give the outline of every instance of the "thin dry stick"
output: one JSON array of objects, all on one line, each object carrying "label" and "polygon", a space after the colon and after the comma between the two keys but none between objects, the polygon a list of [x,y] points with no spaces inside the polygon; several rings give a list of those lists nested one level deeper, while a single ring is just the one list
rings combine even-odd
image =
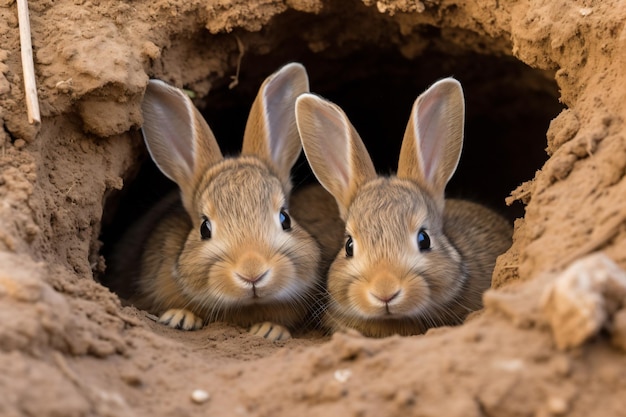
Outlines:
[{"label": "thin dry stick", "polygon": [[24,84],[29,124],[40,123],[40,112],[36,84],[32,50],[31,35],[28,6],[27,0],[17,0],[18,18],[20,35],[21,55],[24,80]]},{"label": "thin dry stick", "polygon": [[236,74],[233,76],[231,76],[232,81],[229,85],[229,89],[232,89],[238,85],[239,81],[239,76],[242,60],[245,53],[245,47],[243,43],[240,38],[236,35],[235,36],[237,43],[239,54],[237,63]]}]

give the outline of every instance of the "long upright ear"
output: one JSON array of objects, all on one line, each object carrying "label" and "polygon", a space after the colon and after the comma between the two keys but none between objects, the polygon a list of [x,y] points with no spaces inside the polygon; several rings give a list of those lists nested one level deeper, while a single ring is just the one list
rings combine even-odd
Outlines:
[{"label": "long upright ear", "polygon": [[254,155],[259,157],[275,167],[281,181],[285,184],[290,184],[290,172],[302,149],[296,126],[294,109],[296,98],[301,94],[309,91],[308,77],[305,69],[301,64],[292,63],[284,66],[265,80],[262,85],[252,106],[245,129],[242,150],[242,154]]},{"label": "long upright ear", "polygon": [[341,215],[344,220],[349,206],[353,200],[360,186],[370,180],[376,178],[375,168],[369,155],[360,137],[340,107],[313,94],[303,94],[296,101],[296,120],[305,154],[314,173],[324,188],[332,194],[338,203]]},{"label": "long upright ear", "polygon": [[464,100],[462,88],[459,82],[451,78],[446,78],[435,83],[417,98],[413,106],[409,122],[406,129],[401,149],[397,175],[401,178],[414,180],[429,191],[439,204],[443,207],[445,187],[456,169],[460,157],[463,141],[464,119]]},{"label": "long upright ear", "polygon": [[206,168],[223,159],[222,155],[213,133],[188,96],[182,91],[159,80],[150,80],[145,93],[142,108],[144,122],[142,128],[144,139],[151,157],[162,172],[169,178],[176,182],[181,189],[184,207],[190,212],[193,198],[192,193]]}]

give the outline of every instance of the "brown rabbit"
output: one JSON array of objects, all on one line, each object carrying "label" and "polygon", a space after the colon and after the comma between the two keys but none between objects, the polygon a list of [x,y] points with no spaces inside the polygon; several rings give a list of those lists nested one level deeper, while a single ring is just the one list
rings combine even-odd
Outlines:
[{"label": "brown rabbit", "polygon": [[316,242],[289,214],[288,202],[291,189],[290,172],[302,149],[295,123],[295,101],[298,95],[308,91],[308,78],[303,65],[293,63],[285,66],[265,80],[252,106],[245,130],[241,156],[224,159],[210,129],[185,93],[160,81],[150,80],[142,106],[144,120],[143,135],[151,156],[161,171],[179,186],[181,192],[166,198],[132,229],[117,250],[114,281],[134,282],[129,302],[158,315],[159,322],[178,329],[191,330],[201,328],[205,322],[224,321],[242,326],[252,326],[251,332],[273,340],[284,340],[310,317],[310,310],[321,285],[318,270],[320,251]]},{"label": "brown rabbit", "polygon": [[296,120],[305,153],[318,180],[335,197],[342,218],[345,222],[345,249],[338,254],[330,268],[328,278],[329,298],[324,320],[329,329],[353,328],[367,336],[380,337],[395,334],[406,335],[419,334],[431,327],[461,323],[468,313],[482,307],[482,293],[489,287],[496,258],[511,245],[512,230],[507,221],[486,207],[464,200],[444,200],[444,190],[458,163],[463,142],[464,100],[459,81],[449,78],[435,83],[415,101],[402,144],[397,176],[378,177],[364,144],[344,113],[338,106],[314,95],[304,94],[296,100]]}]

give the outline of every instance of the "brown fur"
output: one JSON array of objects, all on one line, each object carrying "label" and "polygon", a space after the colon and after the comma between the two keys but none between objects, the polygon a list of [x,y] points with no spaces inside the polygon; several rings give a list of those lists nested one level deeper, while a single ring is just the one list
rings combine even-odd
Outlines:
[{"label": "brown fur", "polygon": [[345,225],[339,214],[337,205],[333,197],[324,188],[317,184],[307,186],[298,190],[291,196],[290,203],[290,209],[292,214],[313,237],[319,243],[321,251],[321,269],[323,275],[330,265],[343,245],[343,241]]},{"label": "brown fur", "polygon": [[[330,268],[328,276],[328,304],[324,318],[326,326],[333,331],[345,328],[353,328],[368,336],[379,337],[395,334],[408,335],[421,333],[433,326],[459,324],[470,312],[482,307],[482,293],[489,287],[496,258],[511,245],[511,227],[502,217],[483,206],[463,200],[444,200],[444,188],[456,168],[462,145],[464,113],[462,91],[456,81],[446,80],[435,85],[416,100],[403,143],[397,177],[373,177],[369,168],[371,161],[358,135],[341,109],[331,103],[309,94],[302,95],[296,102],[296,117],[305,152],[318,179],[335,198],[345,221],[345,232],[353,241],[353,256],[348,256],[346,250],[340,251]],[[425,230],[430,238],[431,249],[419,250],[417,237],[420,230]],[[334,153],[334,158],[328,158],[322,150],[331,148]]]}]

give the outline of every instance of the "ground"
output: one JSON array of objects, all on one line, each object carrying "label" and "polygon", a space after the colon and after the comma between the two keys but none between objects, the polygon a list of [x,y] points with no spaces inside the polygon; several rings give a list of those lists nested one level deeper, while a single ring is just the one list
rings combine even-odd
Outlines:
[{"label": "ground", "polygon": [[[271,0],[135,1],[30,0],[32,39],[42,123],[29,125],[24,101],[16,5],[12,0],[0,2],[0,120],[0,336],[0,416],[99,416],[292,415],[549,416],[626,415],[622,401],[626,390],[626,280],[622,269],[626,267],[626,139],[624,135],[626,91],[626,9],[619,0],[601,2],[553,0],[489,1],[440,0],[410,1]],[[263,77],[289,60],[302,60],[312,72],[312,86],[349,95],[362,91],[352,80],[369,80],[378,70],[379,82],[409,79],[412,73],[424,75],[420,88],[452,72],[468,77],[468,103],[490,90],[504,101],[484,105],[502,124],[535,125],[525,109],[543,107],[533,94],[554,98],[550,125],[496,137],[518,152],[505,166],[532,159],[526,149],[535,146],[543,160],[507,190],[508,202],[522,201],[521,212],[508,212],[515,221],[514,246],[497,260],[492,289],[485,294],[485,308],[459,327],[434,329],[420,336],[376,340],[345,332],[330,336],[314,333],[276,344],[247,334],[246,330],[217,323],[195,332],[181,332],[157,325],[143,312],[127,306],[98,281],[105,271],[109,228],[124,227],[118,211],[146,156],[138,129],[142,121],[139,106],[148,77],[157,77],[196,93],[196,104],[207,112],[247,105]],[[482,74],[494,82],[473,77],[486,87],[471,94],[471,75]],[[206,402],[194,402],[192,392],[199,389],[209,393]],[[244,54],[239,77],[235,77],[240,55]],[[414,97],[421,91],[413,84],[408,93]],[[395,101],[380,107],[395,109]]]}]

